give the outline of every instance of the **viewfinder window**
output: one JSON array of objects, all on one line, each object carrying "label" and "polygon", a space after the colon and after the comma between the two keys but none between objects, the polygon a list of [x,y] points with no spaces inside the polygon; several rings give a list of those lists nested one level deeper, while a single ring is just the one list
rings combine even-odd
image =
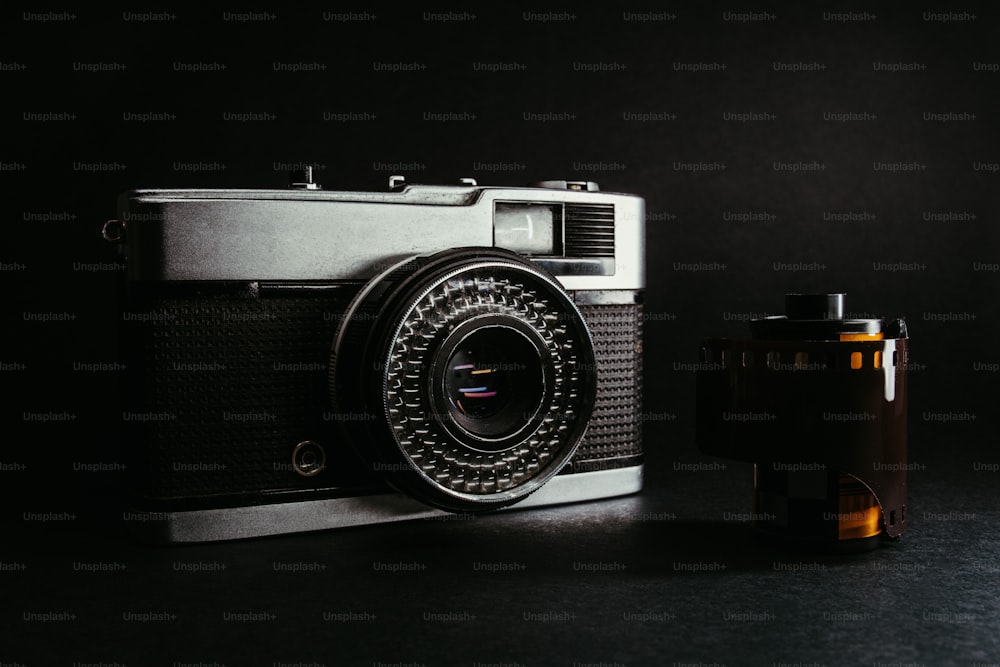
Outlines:
[{"label": "viewfinder window", "polygon": [[495,209],[494,226],[494,245],[526,255],[561,255],[561,207],[554,205],[523,203],[498,202]]}]

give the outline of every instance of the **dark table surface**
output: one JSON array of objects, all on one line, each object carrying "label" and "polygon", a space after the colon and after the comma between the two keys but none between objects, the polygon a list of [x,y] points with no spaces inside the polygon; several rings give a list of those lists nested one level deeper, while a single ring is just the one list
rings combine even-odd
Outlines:
[{"label": "dark table surface", "polygon": [[936,441],[932,432],[911,433],[908,530],[901,541],[869,553],[841,555],[785,551],[757,543],[740,515],[750,511],[750,465],[737,463],[696,471],[679,463],[714,462],[696,452],[683,430],[652,422],[647,428],[646,489],[639,495],[598,502],[450,520],[425,520],[229,543],[163,548],[138,545],[119,529],[110,497],[86,500],[74,521],[18,522],[13,538],[0,548],[3,628],[0,661],[4,665],[499,665],[990,665],[1000,661],[1000,534],[988,437],[959,442]]}]

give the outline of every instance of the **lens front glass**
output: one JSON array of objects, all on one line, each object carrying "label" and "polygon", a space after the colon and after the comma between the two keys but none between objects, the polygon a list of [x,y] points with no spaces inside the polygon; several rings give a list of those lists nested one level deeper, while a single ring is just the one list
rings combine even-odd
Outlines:
[{"label": "lens front glass", "polygon": [[544,372],[537,347],[525,334],[513,327],[484,325],[477,327],[475,320],[469,323],[473,329],[453,346],[445,345],[447,360],[442,369],[443,392],[448,416],[455,425],[471,438],[467,439],[477,449],[493,452],[514,445],[505,440],[523,430],[536,416],[545,392]]}]

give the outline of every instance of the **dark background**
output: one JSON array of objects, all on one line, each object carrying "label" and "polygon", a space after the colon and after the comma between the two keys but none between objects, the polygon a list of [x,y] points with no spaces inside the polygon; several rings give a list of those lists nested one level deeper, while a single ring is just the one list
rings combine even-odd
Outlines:
[{"label": "dark background", "polygon": [[[659,10],[646,22],[629,17],[649,10],[629,6],[564,12],[550,9],[456,10],[450,22],[419,9],[298,10],[285,7],[167,12],[160,10],[3,10],[0,28],[2,244],[4,424],[0,474],[5,539],[0,539],[0,665],[359,664],[367,665],[1000,664],[996,420],[998,253],[998,14],[989,6],[752,6],[705,3]],[[135,187],[272,187],[286,185],[289,165],[311,163],[326,188],[381,189],[394,172],[414,182],[451,182],[468,175],[485,184],[520,184],[550,178],[578,178],[646,197],[648,215],[645,351],[647,491],[628,499],[466,520],[422,522],[200,547],[150,549],[131,542],[116,522],[117,372],[80,370],[116,360],[116,257],[98,233],[122,190]],[[701,337],[744,334],[748,314],[779,314],[786,291],[846,291],[851,315],[906,317],[911,334],[909,522],[908,534],[893,547],[850,558],[773,551],[750,541],[747,524],[731,517],[749,510],[750,466],[716,463],[693,446],[693,363]],[[232,620],[246,613],[275,616],[249,622]],[[267,120],[232,121],[246,113],[267,114]],[[414,569],[387,573],[385,563]]]}]

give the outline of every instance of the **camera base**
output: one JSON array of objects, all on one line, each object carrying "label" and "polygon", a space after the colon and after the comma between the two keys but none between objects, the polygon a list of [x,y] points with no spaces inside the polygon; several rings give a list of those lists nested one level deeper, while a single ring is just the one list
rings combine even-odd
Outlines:
[{"label": "camera base", "polygon": [[[129,521],[131,530],[143,541],[162,544],[224,541],[418,519],[455,516],[448,512],[430,507],[408,496],[398,493],[379,494],[226,508],[169,512],[146,512],[134,513],[140,519]],[[539,490],[508,509],[530,508],[608,498],[636,493],[642,489],[643,465],[623,468],[561,475],[557,475]]]}]

